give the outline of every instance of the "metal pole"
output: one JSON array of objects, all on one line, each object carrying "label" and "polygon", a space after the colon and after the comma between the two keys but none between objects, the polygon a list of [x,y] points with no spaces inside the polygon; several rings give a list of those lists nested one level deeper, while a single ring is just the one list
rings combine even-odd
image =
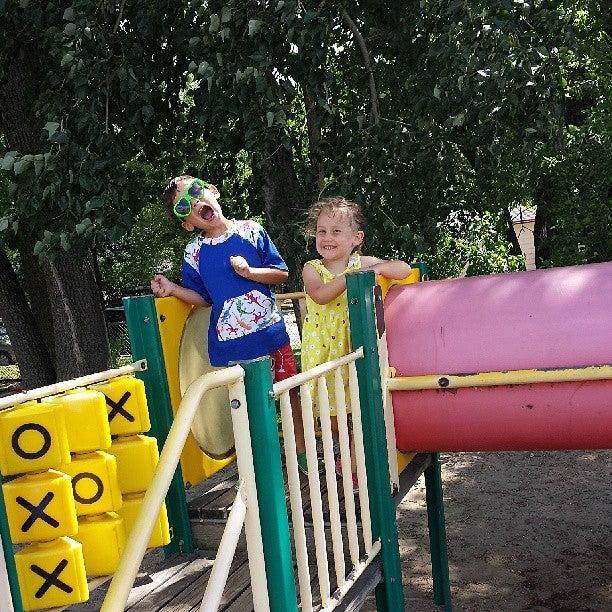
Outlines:
[{"label": "metal pole", "polygon": [[444,606],[445,611],[451,612],[451,600],[445,528],[441,471],[438,453],[431,453],[431,464],[425,471],[426,498],[432,570],[434,597],[435,603],[440,606]]},{"label": "metal pole", "polygon": [[[148,367],[146,371],[138,373],[136,376],[144,381],[149,409],[151,425],[150,433],[157,439],[158,448],[161,453],[173,421],[173,417],[156,312],[153,295],[123,298],[132,355],[134,359],[146,358]],[[171,483],[166,500],[168,516],[172,537],[171,542],[163,548],[166,559],[179,551],[190,552],[194,550],[181,468],[178,464]]]},{"label": "metal pole", "polygon": [[364,449],[368,479],[368,490],[372,520],[372,529],[374,538],[380,537],[383,580],[376,588],[377,609],[392,612],[404,609],[404,604],[395,507],[389,488],[390,479],[385,431],[384,414],[374,306],[375,275],[373,271],[354,272],[347,276],[347,289],[352,348],[364,346],[364,357],[356,362],[359,385],[362,424],[364,433]]},{"label": "metal pole", "polygon": [[266,571],[268,583],[268,592],[271,611],[284,612],[297,611],[297,600],[291,550],[289,527],[281,462],[281,453],[269,357],[239,363],[245,370],[245,384],[255,472]]}]

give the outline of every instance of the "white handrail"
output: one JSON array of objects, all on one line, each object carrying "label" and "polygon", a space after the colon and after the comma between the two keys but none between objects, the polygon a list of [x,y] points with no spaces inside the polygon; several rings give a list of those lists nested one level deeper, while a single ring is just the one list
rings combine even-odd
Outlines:
[{"label": "white handrail", "polygon": [[199,608],[200,612],[214,612],[218,610],[229,574],[247,511],[247,507],[243,497],[245,493],[243,484],[241,482],[227,520],[212,569],[210,573],[204,595]]},{"label": "white handrail", "polygon": [[28,401],[40,399],[51,395],[55,395],[78,387],[82,387],[105,381],[120,376],[146,370],[147,368],[147,361],[143,359],[121,367],[60,382],[35,389],[14,394],[0,398],[0,410],[2,410]]},{"label": "white handrail", "polygon": [[208,373],[194,380],[187,390],[175,415],[173,423],[170,429],[151,483],[142,502],[132,530],[128,536],[125,548],[101,608],[101,612],[123,612],[155,523],[174,474],[194,417],[200,405],[201,398],[208,390],[230,384],[244,377],[244,371],[241,366],[236,365],[224,369]]}]

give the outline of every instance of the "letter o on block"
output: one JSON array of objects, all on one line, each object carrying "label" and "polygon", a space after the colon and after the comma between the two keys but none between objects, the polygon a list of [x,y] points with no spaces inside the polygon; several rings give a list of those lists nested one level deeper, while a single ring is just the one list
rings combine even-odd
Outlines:
[{"label": "letter o on block", "polygon": [[122,501],[117,474],[116,461],[115,457],[103,451],[96,452],[80,455],[75,455],[72,462],[58,468],[71,477],[77,516],[98,514],[117,510],[121,507]]},{"label": "letter o on block", "polygon": [[28,402],[0,414],[0,439],[4,440],[0,448],[0,470],[4,476],[46,470],[70,461],[70,456],[67,436],[63,414],[52,405],[41,404],[34,402]]}]

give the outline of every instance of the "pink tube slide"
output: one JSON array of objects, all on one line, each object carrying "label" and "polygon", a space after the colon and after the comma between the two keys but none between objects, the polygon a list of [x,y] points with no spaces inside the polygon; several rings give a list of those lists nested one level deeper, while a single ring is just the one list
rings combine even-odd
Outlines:
[{"label": "pink tube slide", "polygon": [[[385,301],[385,319],[390,366],[396,368],[396,376],[470,373],[545,368],[571,368],[612,364],[612,262],[552,269],[427,282],[392,288]],[[394,391],[392,395],[398,449],[406,451],[468,451],[582,449],[612,448],[612,380],[585,381],[419,391]]]}]

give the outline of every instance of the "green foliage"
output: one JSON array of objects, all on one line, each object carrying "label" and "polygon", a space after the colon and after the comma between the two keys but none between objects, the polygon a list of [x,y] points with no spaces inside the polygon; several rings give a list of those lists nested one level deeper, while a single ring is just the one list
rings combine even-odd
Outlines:
[{"label": "green foliage", "polygon": [[[510,254],[503,211],[525,202],[535,206],[543,222],[537,243],[545,266],[610,259],[610,56],[604,3],[546,0],[540,2],[423,0],[418,3],[330,2],[310,6],[290,0],[263,4],[224,0],[139,3],[76,1],[61,3],[2,3],[0,13],[7,35],[0,41],[0,77],[14,58],[19,41],[27,40],[40,64],[40,94],[34,99],[40,142],[31,151],[6,151],[0,160],[1,174],[11,179],[10,194],[1,211],[0,230],[8,240],[17,232],[34,234],[41,257],[82,244],[97,246],[108,294],[117,295],[123,287],[143,284],[152,272],[168,265],[172,276],[185,238],[172,224],[164,225],[159,198],[168,177],[188,171],[220,186],[226,213],[240,217],[278,213],[265,207],[262,173],[280,147],[290,152],[295,176],[311,201],[322,195],[342,194],[363,203],[369,223],[366,248],[373,254],[411,259],[417,253],[429,260],[437,275],[478,274],[517,268],[519,260]],[[299,235],[301,219],[296,216],[281,231]],[[371,70],[367,69],[363,49],[367,49]]]}]

